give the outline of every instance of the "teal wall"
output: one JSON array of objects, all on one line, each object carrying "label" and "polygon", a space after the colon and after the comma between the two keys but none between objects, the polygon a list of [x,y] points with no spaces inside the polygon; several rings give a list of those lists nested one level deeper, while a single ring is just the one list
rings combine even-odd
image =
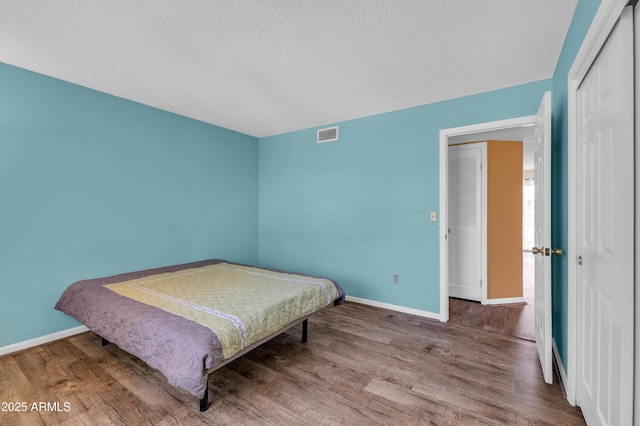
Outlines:
[{"label": "teal wall", "polygon": [[[439,133],[442,129],[536,114],[544,92],[551,89],[551,79],[538,82],[339,123],[339,142],[316,144],[316,128],[260,139],[259,204],[259,261],[262,266],[290,269],[305,273],[328,276],[339,281],[348,295],[435,313],[439,313],[439,223],[429,222],[429,211],[439,211]],[[392,284],[393,274],[400,274],[400,284]]]},{"label": "teal wall", "polygon": [[[349,295],[431,312],[439,313],[439,223],[428,222],[428,213],[439,209],[439,133],[442,129],[535,114],[544,91],[553,89],[552,168],[552,238],[554,247],[567,248],[567,74],[598,7],[600,0],[580,0],[553,79],[340,123],[340,141],[316,145],[316,128],[260,139],[255,138],[151,108],[0,63],[0,261],[3,271],[0,277],[0,324],[11,324],[0,328],[0,347],[78,325],[52,308],[62,290],[74,280],[213,257],[328,276],[340,281]],[[553,335],[566,368],[567,326],[567,256],[553,259]],[[392,284],[392,274],[400,274],[400,284]]]},{"label": "teal wall", "polygon": [[[600,0],[580,0],[552,79],[535,83],[340,123],[340,142],[317,145],[314,141],[316,128],[260,139],[259,262],[265,266],[294,268],[303,272],[329,275],[342,283],[349,295],[439,313],[439,267],[438,224],[427,222],[428,211],[438,211],[438,141],[440,129],[535,114],[544,91],[552,89],[552,243],[554,247],[568,248],[568,186],[567,75],[600,4]],[[566,369],[568,281],[567,254],[554,259],[552,266],[553,296],[553,336]],[[400,274],[400,285],[392,284],[392,274]]]},{"label": "teal wall", "polygon": [[0,347],[77,326],[76,322],[52,308],[63,289],[76,280],[208,258],[224,258],[238,262],[257,263],[258,140],[254,138],[0,63],[0,265]]},{"label": "teal wall", "polygon": [[577,7],[553,77],[552,106],[552,180],[553,184],[552,195],[552,246],[563,248],[565,254],[561,258],[553,257],[552,261],[553,337],[566,370],[567,367],[568,292],[568,257],[569,253],[565,253],[568,246],[568,110],[568,75],[571,67],[600,4],[600,0],[580,0]]}]

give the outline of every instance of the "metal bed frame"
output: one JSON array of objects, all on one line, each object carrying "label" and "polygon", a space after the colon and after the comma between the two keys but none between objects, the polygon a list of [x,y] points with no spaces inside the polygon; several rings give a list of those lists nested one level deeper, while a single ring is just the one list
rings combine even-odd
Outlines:
[{"label": "metal bed frame", "polygon": [[[308,318],[315,313],[319,312],[318,310],[312,314],[297,319],[271,334],[257,341],[241,350],[231,357],[212,367],[207,372],[207,376],[214,371],[222,367],[240,357],[260,345],[283,333],[292,327],[302,323],[302,343],[307,343],[308,327]],[[202,413],[207,410],[209,406],[208,395],[208,383],[203,398],[200,399],[199,404],[199,409]],[[110,342],[104,338],[102,338],[102,346],[107,346]],[[321,310],[327,307],[320,309]]]}]

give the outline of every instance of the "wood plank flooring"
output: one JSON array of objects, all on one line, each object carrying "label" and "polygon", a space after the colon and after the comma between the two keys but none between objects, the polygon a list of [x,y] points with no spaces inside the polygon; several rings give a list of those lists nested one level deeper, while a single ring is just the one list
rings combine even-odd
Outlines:
[{"label": "wood plank flooring", "polygon": [[453,298],[449,298],[449,322],[467,327],[500,333],[535,341],[535,320],[534,255],[530,252],[523,252],[523,296],[526,303],[519,303],[499,305],[483,305],[477,302]]},{"label": "wood plank flooring", "polygon": [[[15,425],[53,424],[254,425],[272,424],[415,425],[437,424],[442,425],[584,425],[581,411],[567,403],[556,380],[554,385],[544,385],[534,343],[510,336],[436,321],[383,309],[348,302],[309,318],[309,342],[300,344],[300,328],[296,327],[209,375],[210,409],[204,413],[198,412],[198,400],[188,393],[172,387],[161,374],[112,344],[102,348],[99,336],[88,332],[0,358],[0,403],[27,402],[27,412],[0,412],[0,424]],[[50,410],[32,411],[32,402],[48,402]]]}]

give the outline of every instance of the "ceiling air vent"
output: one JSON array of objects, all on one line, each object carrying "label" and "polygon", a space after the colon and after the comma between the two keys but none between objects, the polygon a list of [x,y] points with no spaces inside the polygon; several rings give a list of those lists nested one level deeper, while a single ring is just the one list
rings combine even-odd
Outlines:
[{"label": "ceiling air vent", "polygon": [[319,129],[317,132],[317,143],[320,143],[336,141],[338,140],[338,127],[336,126],[331,128]]}]

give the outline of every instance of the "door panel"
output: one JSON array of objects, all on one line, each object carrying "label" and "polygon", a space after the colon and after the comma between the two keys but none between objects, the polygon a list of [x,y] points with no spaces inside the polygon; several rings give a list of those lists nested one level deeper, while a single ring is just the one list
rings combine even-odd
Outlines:
[{"label": "door panel", "polygon": [[535,321],[536,343],[545,382],[551,384],[553,380],[552,359],[551,298],[551,261],[543,248],[551,248],[550,172],[551,116],[551,92],[545,92],[537,115],[536,132],[534,143],[535,214],[534,226],[535,230],[535,247],[544,250],[535,256]]},{"label": "door panel", "polygon": [[448,236],[449,280],[449,296],[478,301],[482,301],[482,289],[481,285],[482,269],[481,259],[482,247],[482,181],[481,164],[483,155],[482,151],[486,146],[473,145],[449,146],[448,175],[448,216],[449,232]]},{"label": "door panel", "polygon": [[628,8],[622,15],[578,89],[577,95],[578,117],[577,130],[578,222],[577,313],[578,317],[577,332],[578,343],[576,400],[589,425],[609,425],[632,424],[633,413],[634,275],[634,229],[633,48],[632,10]]}]

